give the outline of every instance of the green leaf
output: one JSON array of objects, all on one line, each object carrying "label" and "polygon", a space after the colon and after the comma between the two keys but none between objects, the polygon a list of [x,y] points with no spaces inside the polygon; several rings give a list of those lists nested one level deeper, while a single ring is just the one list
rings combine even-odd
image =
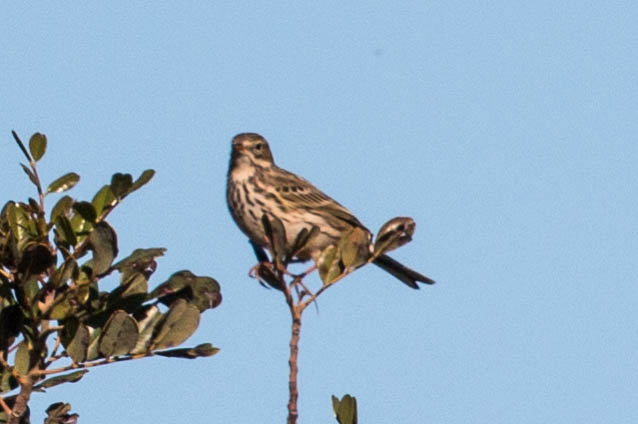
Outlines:
[{"label": "green leaf", "polygon": [[95,209],[91,203],[83,201],[73,203],[73,208],[75,212],[79,215],[86,221],[92,223],[96,223],[97,214]]},{"label": "green leaf", "polygon": [[182,299],[178,299],[171,306],[162,324],[158,333],[153,340],[152,348],[160,350],[179,345],[192,335],[198,327],[200,316],[198,308]]},{"label": "green leaf", "polygon": [[101,275],[108,271],[118,253],[117,240],[116,234],[112,227],[105,221],[99,221],[89,235],[89,247],[93,252],[93,258],[84,264],[93,270],[93,275]]},{"label": "green leaf", "polygon": [[37,187],[38,185],[38,180],[32,170],[23,164],[21,163],[20,165],[29,178],[32,183]]},{"label": "green leaf", "polygon": [[69,414],[71,407],[69,403],[58,402],[51,405],[46,409],[47,417],[44,422],[44,424],[76,424],[79,417],[79,414]]},{"label": "green leaf", "polygon": [[121,274],[121,280],[126,281],[131,274],[138,272],[144,272],[147,276],[154,272],[156,265],[155,258],[161,256],[165,253],[166,249],[162,248],[151,248],[147,249],[136,249],[127,257],[113,265],[113,268],[118,270]]},{"label": "green leaf", "polygon": [[30,163],[32,160],[23,143],[15,131],[12,130],[12,134],[14,138],[14,139],[25,156]]},{"label": "green leaf", "polygon": [[332,397],[333,409],[336,417],[339,424],[357,424],[357,407],[356,398],[347,394],[340,400],[333,395]]},{"label": "green leaf", "polygon": [[18,346],[16,353],[15,360],[15,369],[19,375],[26,376],[30,369],[30,355],[28,346],[26,342],[22,341]]},{"label": "green leaf", "polygon": [[87,326],[89,333],[89,345],[87,351],[87,355],[86,360],[91,361],[101,357],[99,350],[99,344],[102,332],[102,328],[94,328]]},{"label": "green leaf", "polygon": [[341,258],[344,265],[348,271],[352,270],[366,263],[368,258],[370,257],[370,233],[359,227],[355,227],[344,233],[338,245],[338,248],[341,253]]},{"label": "green leaf", "polygon": [[63,195],[56,203],[51,212],[50,221],[54,223],[58,216],[64,215],[66,216],[71,209],[73,204],[73,199],[67,195]]},{"label": "green leaf", "polygon": [[61,214],[56,217],[54,225],[61,242],[68,246],[75,246],[77,243],[77,238],[71,223],[65,215]]},{"label": "green leaf", "polygon": [[56,288],[63,286],[67,281],[71,279],[74,273],[77,269],[77,263],[72,257],[68,257],[56,270],[50,280],[51,284]]},{"label": "green leaf", "polygon": [[185,348],[168,350],[156,352],[154,354],[167,357],[172,357],[189,359],[193,359],[199,357],[207,357],[212,356],[219,352],[219,348],[215,348],[209,343],[205,343],[196,346],[192,348]]},{"label": "green leaf", "polygon": [[22,205],[14,202],[7,203],[7,216],[8,222],[15,239],[19,243],[27,238],[29,228],[33,226],[26,211]]},{"label": "green leaf", "polygon": [[128,190],[127,194],[129,194],[137,190],[146,184],[152,179],[155,174],[155,171],[151,169],[148,169],[144,171],[143,172],[140,176],[131,186]]},{"label": "green leaf", "polygon": [[116,198],[120,199],[126,196],[133,185],[132,175],[128,174],[117,173],[112,176],[111,184],[110,186],[113,194]]},{"label": "green leaf", "polygon": [[117,203],[117,200],[112,191],[110,185],[104,185],[96,194],[93,199],[92,202],[98,218],[101,218],[106,211]]},{"label": "green leaf", "polygon": [[74,172],[70,172],[60,177],[51,183],[47,188],[46,193],[57,193],[66,191],[72,188],[79,182],[80,176]]},{"label": "green leaf", "polygon": [[141,313],[136,315],[138,322],[140,331],[139,332],[139,336],[135,346],[131,352],[133,354],[145,353],[149,351],[153,336],[156,332],[156,328],[163,320],[164,316],[156,305],[146,306],[146,309]]},{"label": "green leaf", "polygon": [[19,383],[15,377],[9,369],[1,369],[2,374],[0,376],[0,392],[4,393],[12,390],[19,387]]},{"label": "green leaf", "polygon": [[65,348],[68,355],[70,356],[74,363],[81,363],[86,361],[88,348],[90,341],[90,336],[88,327],[80,322],[76,317],[72,317],[66,321],[60,335],[62,344]]},{"label": "green leaf", "polygon": [[81,284],[58,294],[54,300],[53,306],[49,313],[49,319],[54,320],[63,320],[71,316],[80,306],[85,304],[89,299],[89,284]]},{"label": "green leaf", "polygon": [[99,350],[102,355],[106,357],[117,356],[128,354],[134,348],[137,341],[139,332],[137,322],[123,310],[117,310],[111,316],[104,327],[104,331],[101,336],[99,344]]},{"label": "green leaf", "polygon": [[322,251],[318,261],[318,270],[321,278],[324,284],[330,284],[340,277],[344,270],[340,262],[339,251],[334,245],[330,245]]},{"label": "green leaf", "polygon": [[74,383],[80,380],[88,371],[87,369],[83,369],[67,374],[50,378],[45,380],[41,383],[35,386],[34,385],[34,390],[39,390],[49,388],[65,383]]},{"label": "green leaf", "polygon": [[40,133],[36,133],[31,136],[29,143],[29,149],[33,160],[37,162],[38,160],[42,158],[46,150],[47,143],[47,139],[45,135]]},{"label": "green leaf", "polygon": [[157,297],[164,303],[168,305],[172,304],[177,298],[182,298],[195,305],[202,312],[207,309],[214,308],[220,304],[222,299],[219,283],[210,277],[198,277],[189,271],[185,270],[175,273],[165,282],[152,291],[149,297],[153,298]]}]

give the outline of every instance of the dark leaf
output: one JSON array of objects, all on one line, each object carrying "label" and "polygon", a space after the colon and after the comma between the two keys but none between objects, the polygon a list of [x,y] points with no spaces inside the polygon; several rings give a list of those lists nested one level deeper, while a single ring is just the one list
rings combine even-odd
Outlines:
[{"label": "dark leaf", "polygon": [[50,378],[45,380],[41,383],[35,386],[34,385],[34,390],[41,389],[45,389],[49,388],[65,383],[73,383],[79,381],[89,370],[83,369],[67,374]]},{"label": "dark leaf", "polygon": [[152,291],[150,295],[151,298],[158,298],[164,303],[168,305],[172,304],[176,299],[181,298],[185,299],[196,306],[201,311],[218,306],[221,302],[220,286],[215,280],[209,277],[200,277],[195,275],[189,271],[180,271],[175,273],[165,282]]},{"label": "dark leaf", "polygon": [[74,202],[73,207],[74,211],[86,221],[92,223],[96,223],[97,214],[93,205],[89,202],[83,201],[78,202]]},{"label": "dark leaf", "polygon": [[305,227],[298,233],[294,243],[290,250],[287,254],[286,261],[287,262],[294,258],[306,245],[306,244],[318,234],[319,230],[320,229],[316,226],[314,224],[309,232]]},{"label": "dark leaf", "polygon": [[40,133],[36,133],[31,136],[29,143],[29,149],[33,160],[37,162],[38,160],[42,158],[46,150],[47,143],[47,139],[45,135]]},{"label": "dark leaf", "polygon": [[273,270],[273,265],[269,262],[261,262],[257,265],[256,272],[257,276],[261,285],[267,288],[269,286],[278,290],[284,291],[285,283]]},{"label": "dark leaf", "polygon": [[54,264],[56,259],[55,255],[50,251],[48,245],[43,243],[28,243],[25,248],[20,262],[18,266],[18,272],[30,275],[37,275],[47,270],[50,266]]},{"label": "dark leaf", "polygon": [[25,156],[30,163],[32,160],[31,156],[30,156],[25,147],[23,143],[15,131],[12,130],[12,134],[14,138],[14,139]]},{"label": "dark leaf", "polygon": [[374,246],[374,252],[375,256],[391,251],[411,241],[413,235],[415,230],[415,223],[413,219],[408,217],[395,217],[387,222],[382,226],[377,234]]},{"label": "dark leaf", "polygon": [[85,264],[93,271],[93,275],[101,275],[108,271],[118,253],[117,240],[116,234],[112,227],[105,221],[99,221],[89,235],[89,247],[93,252],[93,258]]},{"label": "dark leaf", "polygon": [[54,300],[54,304],[49,313],[49,319],[56,320],[63,320],[69,317],[78,309],[80,305],[84,305],[89,299],[89,285],[85,283],[59,293]]},{"label": "dark leaf", "polygon": [[113,195],[118,199],[124,198],[131,188],[133,184],[132,175],[128,174],[117,173],[112,176],[111,185],[110,185]]},{"label": "dark leaf", "polygon": [[194,333],[199,323],[200,315],[198,308],[182,299],[178,299],[171,306],[157,334],[153,339],[152,350],[160,350],[179,345]]},{"label": "dark leaf", "polygon": [[357,407],[356,398],[346,394],[340,401],[336,396],[332,396],[333,409],[336,417],[339,424],[357,424]]},{"label": "dark leaf", "polygon": [[5,307],[0,310],[0,350],[6,349],[13,344],[15,338],[20,332],[23,320],[23,316],[19,305],[10,305]]},{"label": "dark leaf", "polygon": [[23,164],[21,163],[20,165],[29,178],[32,183],[37,186],[38,184],[38,180],[32,170]]},{"label": "dark leaf", "polygon": [[140,176],[131,186],[128,190],[127,194],[129,194],[137,190],[146,184],[151,180],[155,173],[155,171],[151,169],[148,169],[144,171],[143,172]]},{"label": "dark leaf", "polygon": [[76,424],[78,420],[79,415],[75,413],[73,414],[69,414],[71,408],[70,404],[61,402],[57,402],[49,406],[46,410],[47,414],[47,418],[45,419],[44,424]]},{"label": "dark leaf", "polygon": [[214,347],[209,343],[205,343],[192,348],[173,349],[169,350],[155,352],[155,354],[162,356],[168,357],[172,357],[189,359],[193,359],[199,357],[207,357],[212,356],[219,352],[219,349]]},{"label": "dark leaf", "polygon": [[65,215],[61,214],[56,217],[54,224],[59,238],[60,239],[56,239],[56,242],[60,242],[67,246],[75,246],[77,243],[77,238],[71,223]]},{"label": "dark leaf", "polygon": [[138,272],[130,275],[128,280],[124,281],[120,286],[108,295],[108,303],[110,308],[117,309],[122,309],[128,312],[132,312],[138,309],[147,299],[148,283],[146,278],[143,274]]},{"label": "dark leaf", "polygon": [[72,317],[66,321],[61,332],[61,341],[66,350],[67,354],[70,356],[74,363],[80,363],[86,361],[88,348],[90,341],[90,336],[88,327],[80,322],[77,318]]},{"label": "dark leaf", "polygon": [[77,269],[77,264],[75,260],[71,257],[69,257],[57,268],[52,277],[50,281],[55,288],[58,288],[62,286],[70,279],[71,279],[74,273]]},{"label": "dark leaf", "polygon": [[0,392],[5,393],[17,388],[19,384],[17,380],[13,374],[10,369],[2,369],[2,373],[0,376]]},{"label": "dark leaf", "polygon": [[99,351],[104,357],[118,356],[128,354],[134,348],[138,338],[138,329],[137,322],[123,310],[118,310],[113,313],[105,325],[104,331],[101,336],[99,344]]},{"label": "dark leaf", "polygon": [[60,177],[51,183],[47,188],[46,193],[57,193],[66,191],[74,187],[80,180],[80,176],[74,172],[70,172]]},{"label": "dark leaf", "polygon": [[275,263],[280,264],[287,255],[286,242],[286,234],[284,226],[280,219],[274,216],[269,217],[264,213],[261,218],[266,237],[268,238]]},{"label": "dark leaf", "polygon": [[155,258],[161,256],[165,253],[166,249],[162,248],[151,248],[147,249],[136,249],[127,257],[113,265],[113,268],[118,270],[122,274],[121,277],[122,281],[127,280],[130,275],[137,272],[141,272],[148,278],[154,272],[156,264],[155,262]]}]

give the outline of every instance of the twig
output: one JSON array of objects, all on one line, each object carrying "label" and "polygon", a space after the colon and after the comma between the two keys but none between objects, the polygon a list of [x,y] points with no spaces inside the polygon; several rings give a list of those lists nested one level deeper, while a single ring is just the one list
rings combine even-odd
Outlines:
[{"label": "twig", "polygon": [[112,363],[140,359],[146,357],[154,356],[154,353],[150,352],[149,353],[120,357],[110,358],[94,362],[82,363],[77,364],[73,364],[63,367],[53,369],[43,370],[33,370],[32,374],[36,376],[41,376],[60,373],[77,369],[82,369],[105,365]]},{"label": "twig", "polygon": [[0,397],[0,405],[5,414],[9,417],[12,415],[12,411],[11,409],[4,400],[4,398]]}]

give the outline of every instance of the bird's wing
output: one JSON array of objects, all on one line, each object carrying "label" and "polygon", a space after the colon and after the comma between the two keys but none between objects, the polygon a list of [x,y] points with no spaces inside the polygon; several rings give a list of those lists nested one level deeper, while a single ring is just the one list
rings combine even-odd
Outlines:
[{"label": "bird's wing", "polygon": [[285,202],[295,205],[295,208],[301,208],[310,211],[321,210],[353,226],[358,227],[365,228],[361,222],[347,209],[317,188],[308,181],[294,174],[279,168],[278,172],[272,175],[273,181],[271,182],[277,193]]}]

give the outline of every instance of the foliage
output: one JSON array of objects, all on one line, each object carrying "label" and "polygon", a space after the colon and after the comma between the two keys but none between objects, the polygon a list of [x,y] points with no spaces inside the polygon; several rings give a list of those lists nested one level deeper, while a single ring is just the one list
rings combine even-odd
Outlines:
[{"label": "foliage", "polygon": [[345,394],[340,401],[336,396],[332,396],[333,409],[337,420],[339,424],[357,424],[357,405],[356,398],[347,394]]},{"label": "foliage", "polygon": [[[47,137],[36,132],[29,140],[28,150],[14,131],[13,135],[29,164],[20,164],[37,191],[37,199],[6,202],[0,213],[0,395],[0,422],[28,422],[28,401],[32,391],[42,392],[57,385],[79,381],[90,367],[157,355],[168,357],[193,358],[214,355],[219,350],[207,343],[191,348],[170,349],[183,343],[198,327],[201,312],[221,304],[220,286],[213,278],[197,276],[188,271],[178,271],[149,293],[149,279],[157,267],[156,259],[164,254],[164,248],[137,249],[116,263],[118,252],[117,233],[107,220],[110,213],[129,195],[149,182],[155,173],[147,169],[135,181],[130,174],[115,173],[110,182],[99,189],[91,201],[74,199],[68,195],[61,196],[48,212],[44,203],[51,195],[68,191],[79,182],[81,176],[71,171],[43,187],[35,164],[44,156],[47,146]],[[68,423],[77,421],[77,414],[69,414],[70,405],[59,403],[48,408],[46,423]],[[110,291],[102,287],[103,280],[113,274],[119,274],[119,284]],[[18,388],[18,395],[4,396]]]}]

